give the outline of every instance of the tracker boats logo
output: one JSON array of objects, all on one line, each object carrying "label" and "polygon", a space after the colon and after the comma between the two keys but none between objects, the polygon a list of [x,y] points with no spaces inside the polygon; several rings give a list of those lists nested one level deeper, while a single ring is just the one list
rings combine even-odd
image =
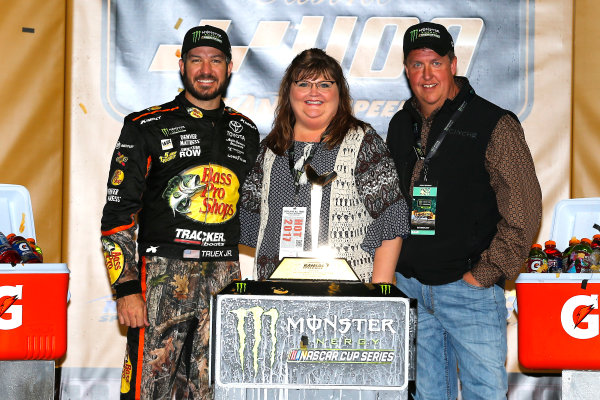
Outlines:
[{"label": "tracker boats logo", "polygon": [[[103,0],[107,12],[103,13],[103,82],[105,108],[120,122],[124,115],[152,104],[159,104],[174,96],[181,87],[178,60],[182,41],[186,31],[195,26],[207,24],[219,27],[228,33],[232,44],[233,74],[227,93],[226,104],[251,117],[261,132],[269,132],[277,99],[278,86],[285,69],[296,54],[311,47],[322,48],[340,62],[352,89],[354,112],[358,118],[366,120],[379,132],[386,133],[389,120],[411,93],[404,75],[402,44],[404,32],[417,22],[432,21],[446,26],[454,39],[458,73],[477,83],[478,94],[516,113],[522,121],[526,118],[533,104],[533,40],[535,32],[534,0],[499,0],[495,2],[447,2],[440,0],[416,0],[412,2],[340,0],[298,1],[247,1],[242,11],[237,0],[225,0],[217,2],[178,2],[176,6],[157,2],[156,7],[140,9],[135,3]],[[140,62],[131,64],[129,54],[140,54]],[[169,18],[175,13],[186,17],[176,23]],[[145,41],[131,41],[143,31]],[[431,19],[431,9],[435,9],[437,18]]]}]

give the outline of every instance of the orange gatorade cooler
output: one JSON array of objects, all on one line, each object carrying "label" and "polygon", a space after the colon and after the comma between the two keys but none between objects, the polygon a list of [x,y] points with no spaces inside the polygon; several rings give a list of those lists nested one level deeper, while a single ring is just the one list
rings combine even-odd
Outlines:
[{"label": "orange gatorade cooler", "polygon": [[600,293],[600,274],[584,273],[575,274],[533,273],[521,273],[516,282],[518,321],[518,354],[520,363],[526,368],[535,369],[600,370],[600,313],[598,309],[598,297]]},{"label": "orange gatorade cooler", "polygon": [[0,360],[53,360],[61,357],[66,353],[67,330],[67,303],[69,272],[66,264],[18,264],[14,267],[9,264],[0,264]]}]

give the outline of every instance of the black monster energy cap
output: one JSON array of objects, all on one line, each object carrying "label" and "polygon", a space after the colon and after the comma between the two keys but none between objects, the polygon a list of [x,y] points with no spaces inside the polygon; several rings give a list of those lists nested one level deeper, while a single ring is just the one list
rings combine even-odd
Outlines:
[{"label": "black monster energy cap", "polygon": [[405,60],[411,50],[426,48],[433,50],[441,56],[445,56],[448,52],[454,48],[454,45],[452,37],[445,27],[439,24],[428,22],[424,22],[412,26],[407,29],[404,35],[403,44],[403,50]]},{"label": "black monster energy cap", "polygon": [[219,28],[208,25],[196,27],[189,30],[185,35],[181,51],[182,56],[188,52],[189,50],[197,47],[206,46],[215,48],[222,51],[228,59],[231,59],[231,46],[226,32]]}]

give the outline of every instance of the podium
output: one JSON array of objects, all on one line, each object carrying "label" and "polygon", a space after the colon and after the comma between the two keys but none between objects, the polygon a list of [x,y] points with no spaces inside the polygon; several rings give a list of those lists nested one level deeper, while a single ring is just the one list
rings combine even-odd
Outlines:
[{"label": "podium", "polygon": [[211,359],[211,378],[214,385],[215,399],[274,399],[317,398],[357,398],[399,399],[408,398],[408,382],[414,380],[416,361],[416,300],[408,298],[393,285],[319,281],[239,281],[232,283],[218,293],[212,304]]}]

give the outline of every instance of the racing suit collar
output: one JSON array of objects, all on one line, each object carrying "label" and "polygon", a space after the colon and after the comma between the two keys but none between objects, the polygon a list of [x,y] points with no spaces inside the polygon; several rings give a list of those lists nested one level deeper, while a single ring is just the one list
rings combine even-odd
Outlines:
[{"label": "racing suit collar", "polygon": [[183,110],[189,113],[189,108],[200,110],[204,118],[217,119],[222,116],[224,111],[225,105],[222,99],[221,99],[219,107],[217,109],[207,110],[196,106],[189,101],[185,97],[185,91],[183,91],[177,95],[177,99],[182,105]]}]

